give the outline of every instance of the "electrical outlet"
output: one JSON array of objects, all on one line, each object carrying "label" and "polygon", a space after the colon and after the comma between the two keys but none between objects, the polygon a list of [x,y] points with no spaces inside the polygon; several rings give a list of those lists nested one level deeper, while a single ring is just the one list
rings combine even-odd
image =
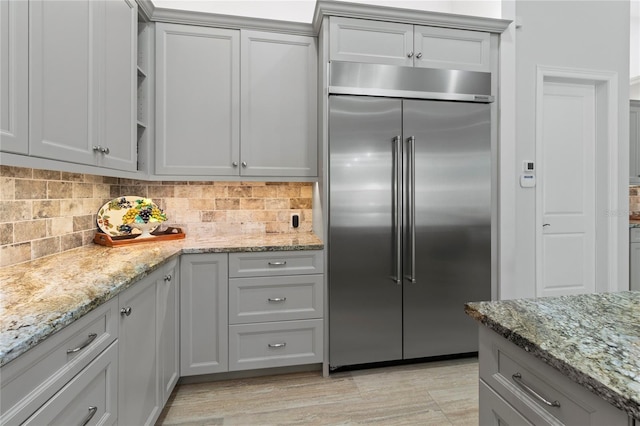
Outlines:
[{"label": "electrical outlet", "polygon": [[294,228],[298,228],[299,224],[299,215],[297,214],[291,214],[291,226]]}]

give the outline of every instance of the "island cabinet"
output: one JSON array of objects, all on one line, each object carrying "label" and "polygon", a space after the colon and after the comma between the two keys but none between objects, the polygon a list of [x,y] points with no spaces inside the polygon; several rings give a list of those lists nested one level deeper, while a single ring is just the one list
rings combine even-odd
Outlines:
[{"label": "island cabinet", "polygon": [[121,170],[135,171],[137,167],[136,156],[136,106],[135,97],[137,82],[136,72],[137,6],[134,0],[89,0],[67,1],[30,0],[28,4],[29,14],[29,155],[37,157]]},{"label": "island cabinet", "polygon": [[331,16],[330,21],[329,60],[371,63],[415,67],[438,68],[490,72],[490,34],[484,32],[424,26],[401,23],[339,17]]},{"label": "island cabinet", "polygon": [[317,88],[316,67],[317,43],[315,38],[284,34],[157,23],[156,28],[156,141],[155,175],[210,176],[305,177],[317,175],[316,96]]},{"label": "island cabinet", "polygon": [[181,375],[185,376],[274,367],[279,367],[323,362],[323,262],[322,251],[314,250],[295,251],[183,254],[181,261]]},{"label": "island cabinet", "polygon": [[22,154],[28,154],[28,9],[29,5],[26,1],[16,0],[0,1],[0,55],[2,67],[0,73],[0,136],[1,140],[0,151]]},{"label": "island cabinet", "polygon": [[480,326],[479,366],[480,370],[479,416],[481,425],[574,425],[578,426],[593,425],[613,425],[628,426],[633,422],[626,413],[611,405],[582,386],[575,383],[561,373],[505,339],[487,327]]}]

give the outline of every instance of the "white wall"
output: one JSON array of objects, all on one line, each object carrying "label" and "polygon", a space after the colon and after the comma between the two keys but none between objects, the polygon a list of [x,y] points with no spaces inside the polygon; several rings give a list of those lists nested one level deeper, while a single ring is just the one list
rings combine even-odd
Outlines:
[{"label": "white wall", "polygon": [[[505,0],[503,4],[503,18],[517,20],[521,27],[510,32],[510,38],[504,40],[505,55],[502,66],[503,90],[513,90],[516,96],[507,96],[500,108],[516,120],[502,121],[501,140],[502,159],[507,162],[501,165],[501,186],[506,189],[501,195],[501,234],[509,252],[503,253],[500,282],[500,298],[535,297],[535,189],[521,188],[516,183],[523,160],[535,159],[535,119],[536,65],[618,72],[619,98],[618,146],[619,150],[618,203],[620,211],[628,211],[628,134],[629,56],[618,53],[629,51],[629,2],[613,0],[600,1],[586,0],[561,1]],[[629,230],[619,226],[618,235],[620,239],[618,269],[622,281],[628,276],[627,238]]]}]

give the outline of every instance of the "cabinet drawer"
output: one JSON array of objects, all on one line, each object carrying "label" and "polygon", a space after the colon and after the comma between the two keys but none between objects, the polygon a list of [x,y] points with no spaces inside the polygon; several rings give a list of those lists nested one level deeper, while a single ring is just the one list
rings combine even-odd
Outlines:
[{"label": "cabinet drawer", "polygon": [[479,386],[479,424],[486,426],[519,425],[531,426],[534,424],[526,419],[516,410],[481,380]]},{"label": "cabinet drawer", "polygon": [[28,425],[59,425],[63,426],[70,425],[112,425],[116,423],[117,417],[117,367],[118,343],[115,342],[92,362],[23,424]]},{"label": "cabinet drawer", "polygon": [[299,276],[264,277],[230,279],[229,286],[229,324],[239,324],[257,322],[323,318],[323,306],[322,275],[301,275]]},{"label": "cabinet drawer", "polygon": [[630,231],[630,243],[635,243],[640,242],[640,228],[631,228]]},{"label": "cabinet drawer", "polygon": [[322,362],[323,352],[323,322],[320,318],[313,320],[290,321],[229,326],[229,371],[285,366]]},{"label": "cabinet drawer", "polygon": [[117,298],[97,308],[48,338],[1,368],[2,382],[0,405],[0,424],[22,422],[57,392],[60,388],[85,367],[117,338],[118,328]]},{"label": "cabinet drawer", "polygon": [[545,419],[533,421],[537,424],[589,425],[614,424],[626,425],[629,418],[626,414],[590,392],[585,388],[573,382],[554,369],[482,325],[480,331],[480,353],[480,377],[505,400],[528,419]]},{"label": "cabinet drawer", "polygon": [[323,273],[323,260],[322,251],[316,250],[303,251],[260,252],[238,253],[233,253],[229,254],[229,277],[277,276],[282,275],[319,274]]}]

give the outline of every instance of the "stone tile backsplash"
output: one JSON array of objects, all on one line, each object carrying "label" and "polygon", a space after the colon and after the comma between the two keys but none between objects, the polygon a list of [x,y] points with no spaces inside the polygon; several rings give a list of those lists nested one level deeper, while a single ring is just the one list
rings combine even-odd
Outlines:
[{"label": "stone tile backsplash", "polygon": [[[103,204],[113,198],[125,195],[136,195],[151,198],[169,216],[166,225],[182,227],[187,233],[225,235],[263,233],[305,232],[312,231],[312,183],[218,182],[163,182],[123,179],[83,174],[5,166],[0,166],[0,266],[6,266],[57,253],[92,243],[96,230],[96,213]],[[300,215],[300,226],[295,229],[289,225],[293,213]]]},{"label": "stone tile backsplash", "polygon": [[629,209],[630,215],[640,215],[640,186],[629,186]]}]

